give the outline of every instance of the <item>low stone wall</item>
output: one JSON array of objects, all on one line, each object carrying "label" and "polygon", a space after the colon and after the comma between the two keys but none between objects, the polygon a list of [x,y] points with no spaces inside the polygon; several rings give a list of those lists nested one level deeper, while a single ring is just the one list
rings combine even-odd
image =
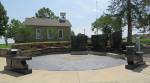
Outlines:
[{"label": "low stone wall", "polygon": [[7,56],[9,49],[0,49],[0,57],[4,57]]},{"label": "low stone wall", "polygon": [[[70,53],[70,48],[46,48],[44,49],[29,50],[23,50],[19,52],[20,56],[30,56],[31,57],[44,55],[49,54],[55,54],[66,53]],[[9,49],[0,49],[0,57],[7,57]]]},{"label": "low stone wall", "polygon": [[70,49],[68,48],[47,48],[43,49],[31,50],[25,50],[21,52],[21,56],[31,56],[31,57],[44,55],[49,54],[53,54],[66,53],[70,53]]},{"label": "low stone wall", "polygon": [[25,50],[32,50],[43,49],[56,47],[63,48],[70,47],[70,42],[65,41],[67,42],[63,41],[60,41],[62,42],[40,42],[28,43],[24,43],[14,44],[13,43],[12,48],[16,49]]}]

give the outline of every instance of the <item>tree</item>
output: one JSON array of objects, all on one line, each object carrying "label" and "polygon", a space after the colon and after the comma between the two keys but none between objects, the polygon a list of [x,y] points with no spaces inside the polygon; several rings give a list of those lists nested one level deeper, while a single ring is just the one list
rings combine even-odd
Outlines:
[{"label": "tree", "polygon": [[145,12],[143,12],[145,4],[144,6],[144,0],[111,0],[111,4],[108,9],[109,10],[111,14],[117,14],[121,17],[122,17],[124,24],[127,24],[128,28],[128,39],[127,37],[128,44],[131,44],[132,42],[132,29],[133,27],[137,27],[139,25],[135,22],[138,22],[138,19],[142,17],[141,15]]},{"label": "tree", "polygon": [[114,16],[106,14],[104,15],[99,18],[93,23],[92,24],[92,30],[94,31],[96,29],[100,30],[105,34],[110,34],[111,32],[118,31],[122,30],[121,25],[122,27],[122,22],[119,17],[116,16],[118,15]]},{"label": "tree", "polygon": [[13,19],[12,19],[10,24],[9,25],[7,29],[7,36],[6,34],[7,38],[13,38],[15,41],[16,42],[18,37],[19,38],[21,39],[21,42],[26,42],[26,40],[30,40],[26,38],[30,38],[30,37],[32,33],[32,32],[31,28],[24,25],[23,26],[23,22],[22,24],[19,20]]},{"label": "tree", "polygon": [[[141,12],[141,17],[139,18],[137,23],[138,23],[139,26],[137,28],[142,29],[141,32],[150,32],[150,1],[146,0],[145,1],[144,3],[145,7],[144,5],[145,11],[144,9],[142,14]],[[143,28],[141,28],[141,27],[142,27]]]},{"label": "tree", "polygon": [[[32,42],[31,34],[32,36],[32,28],[28,27],[23,25],[21,28],[17,29],[17,33],[15,35],[15,40],[16,42],[21,42],[26,43],[24,42],[29,42],[30,39]],[[19,41],[18,40],[17,38],[19,38]]]},{"label": "tree", "polygon": [[58,16],[55,15],[53,11],[48,8],[42,7],[44,8],[39,9],[37,13],[34,15],[38,18],[47,18],[54,19],[58,19]]},{"label": "tree", "polygon": [[[112,30],[111,24],[112,20],[110,16],[101,16],[101,17],[97,19],[93,24],[92,22],[92,28],[93,32],[96,28],[96,30],[100,30],[105,34],[106,33],[110,33]],[[107,29],[107,30],[106,31],[106,29]]]},{"label": "tree", "polygon": [[[4,36],[4,38],[6,33],[5,32],[7,27],[8,19],[6,9],[5,11],[4,7],[0,1],[0,36]],[[7,46],[7,41],[5,42],[6,44]],[[6,38],[5,39],[6,41]]]},{"label": "tree", "polygon": [[18,30],[19,29],[23,27],[23,25],[19,20],[13,19],[12,19],[10,24],[10,28],[9,26],[7,33],[8,31],[8,37],[11,38],[15,38],[16,34],[17,34]]}]

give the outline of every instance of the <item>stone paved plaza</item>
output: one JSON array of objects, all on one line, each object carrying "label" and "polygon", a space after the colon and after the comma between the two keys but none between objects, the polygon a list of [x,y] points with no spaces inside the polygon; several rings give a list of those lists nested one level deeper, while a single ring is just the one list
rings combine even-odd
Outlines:
[{"label": "stone paved plaza", "polygon": [[106,56],[99,56],[88,54],[90,55],[78,55],[62,54],[56,54],[52,55],[49,55],[45,56],[35,57],[30,61],[28,61],[29,66],[33,69],[36,69],[41,70],[39,69],[48,70],[56,71],[64,70],[62,71],[70,70],[68,71],[73,70],[88,70],[99,69],[112,67],[121,65],[126,64],[126,61],[125,60],[117,59]]},{"label": "stone paved plaza", "polygon": [[[31,67],[33,67],[33,72],[32,74],[24,75],[8,71],[4,71],[4,66],[6,65],[5,60],[5,58],[0,58],[0,83],[43,83],[43,82],[46,83],[150,83],[150,63],[148,62],[147,61],[147,66],[145,66],[138,68],[134,70],[129,70],[125,69],[125,64],[126,64],[124,60],[116,59],[108,57],[100,56],[88,55],[82,56],[80,55],[74,56],[66,54],[61,54],[63,55],[56,55],[40,56],[41,59],[38,57],[33,58],[33,61],[29,62],[28,62]],[[53,62],[59,62],[59,60],[62,59],[60,62],[63,62],[64,65],[65,61],[70,61],[69,66],[59,66],[64,68],[59,69],[61,70],[66,70],[64,71],[53,71],[55,70],[48,67],[45,67],[46,65],[48,66],[48,63]],[[91,65],[93,65],[91,64],[99,65],[99,69],[93,70],[91,70]],[[79,66],[78,67],[75,65],[75,67],[72,65],[71,64],[76,64],[78,63]],[[72,70],[75,69],[79,71],[65,71],[68,70]],[[87,68],[82,66],[86,64],[87,64]],[[96,64],[92,61],[96,59]],[[43,61],[40,63],[35,63],[38,61]],[[57,63],[58,67],[60,64],[60,63]],[[43,64],[47,64],[43,66],[40,65]],[[70,66],[74,67],[73,69],[69,69],[72,67]],[[59,59],[55,59],[53,58],[58,58],[59,56]],[[90,58],[91,60],[86,60]],[[55,60],[53,61],[48,61],[50,60]],[[97,62],[99,59],[101,61]],[[104,65],[97,64],[100,63]],[[86,68],[89,70],[84,70]],[[54,70],[52,71],[47,71],[49,70]],[[78,68],[80,67],[82,67],[83,68]],[[55,69],[58,68],[57,66]],[[69,67],[68,68],[68,69],[65,68]],[[92,69],[96,69],[94,68],[92,68]],[[111,62],[114,61],[113,63]],[[30,63],[33,62],[32,64]],[[81,69],[80,71],[78,70]]]}]

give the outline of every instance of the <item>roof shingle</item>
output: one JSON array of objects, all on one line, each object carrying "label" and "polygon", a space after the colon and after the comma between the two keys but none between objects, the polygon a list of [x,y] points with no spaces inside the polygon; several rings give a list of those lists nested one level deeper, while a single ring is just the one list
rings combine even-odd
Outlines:
[{"label": "roof shingle", "polygon": [[25,25],[34,26],[60,26],[71,27],[71,23],[67,20],[64,22],[60,22],[59,19],[55,19],[41,18],[26,18],[26,20],[24,22]]}]

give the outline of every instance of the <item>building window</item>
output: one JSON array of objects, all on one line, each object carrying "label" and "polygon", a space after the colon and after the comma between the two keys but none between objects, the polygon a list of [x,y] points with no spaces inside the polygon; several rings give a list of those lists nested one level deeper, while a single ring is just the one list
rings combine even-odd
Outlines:
[{"label": "building window", "polygon": [[52,30],[51,29],[47,29],[47,37],[48,39],[52,39]]},{"label": "building window", "polygon": [[41,39],[41,29],[36,29],[36,39]]},{"label": "building window", "polygon": [[59,39],[63,39],[63,30],[61,29],[59,30],[58,31],[58,37]]}]

